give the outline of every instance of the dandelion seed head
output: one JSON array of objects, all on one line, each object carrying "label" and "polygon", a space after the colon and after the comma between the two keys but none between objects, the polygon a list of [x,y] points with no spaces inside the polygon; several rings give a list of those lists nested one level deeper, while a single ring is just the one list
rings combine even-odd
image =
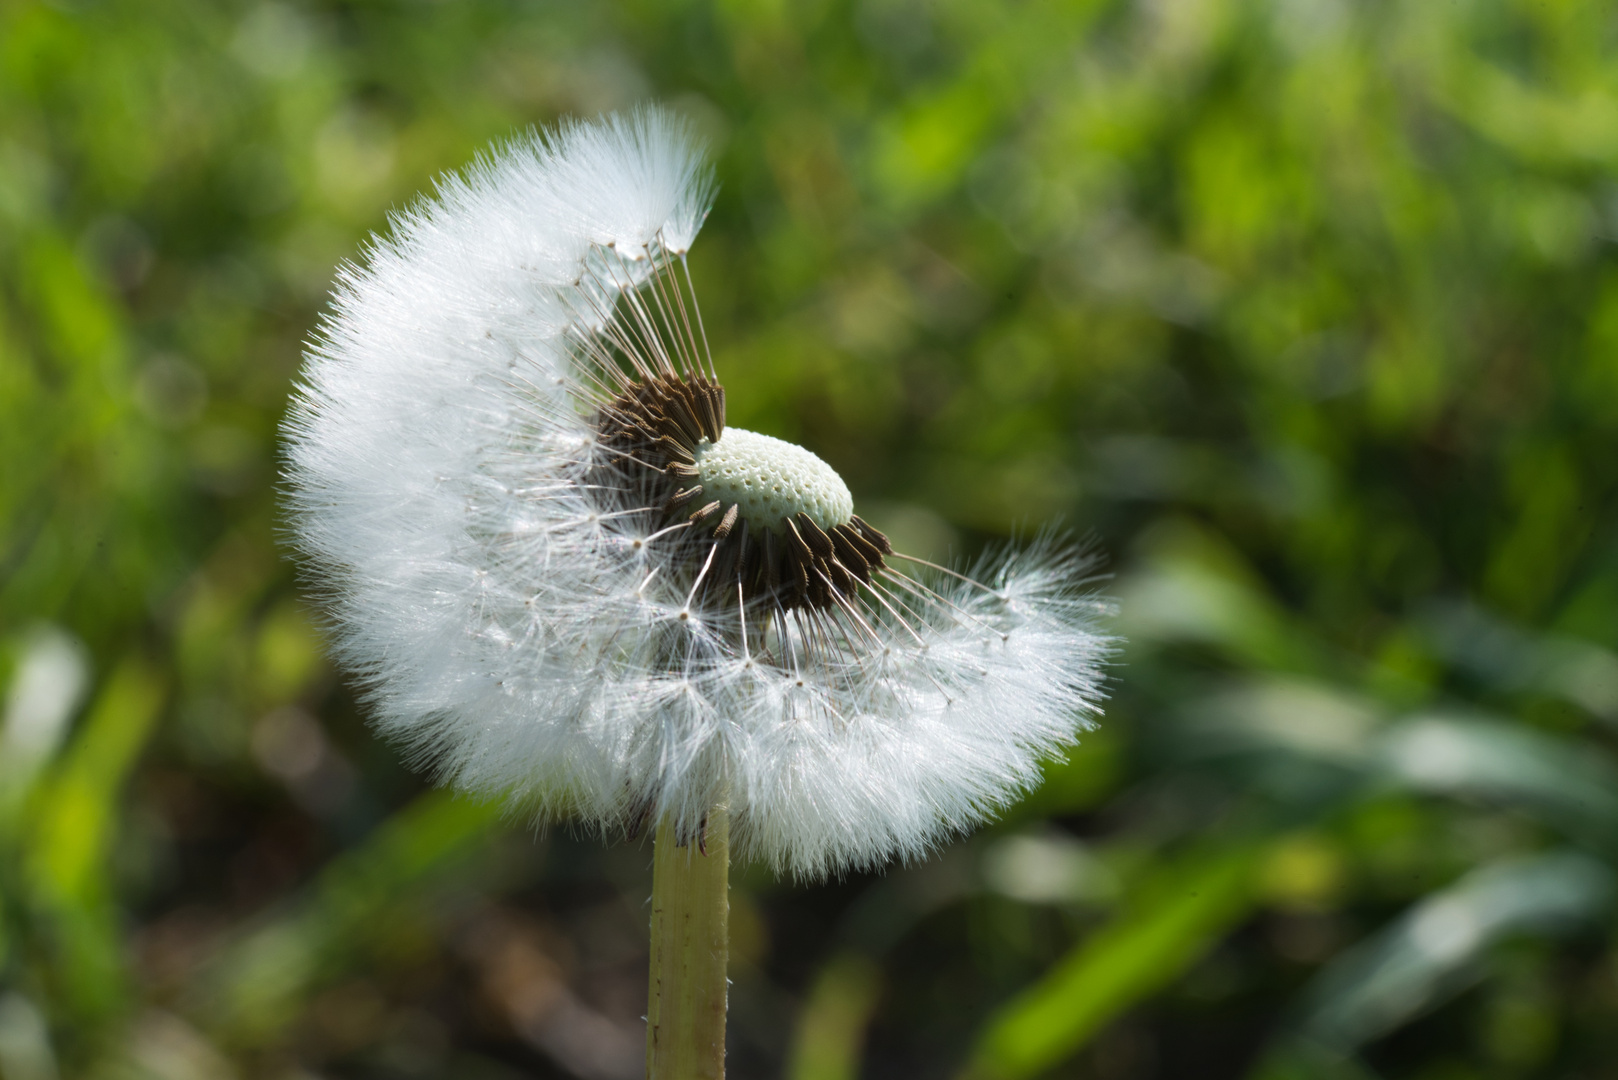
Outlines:
[{"label": "dandelion seed head", "polygon": [[289,492],[298,541],[332,615],[337,656],[362,682],[378,727],[445,782],[555,818],[574,817],[611,836],[667,814],[689,836],[720,797],[730,801],[734,852],[807,878],[912,856],[981,821],[1039,780],[1041,760],[1066,748],[1095,715],[1109,642],[1098,630],[1085,557],[1049,536],[959,574],[910,560],[860,516],[839,475],[808,449],[725,425],[725,397],[683,257],[698,235],[714,187],[692,133],[668,112],[645,109],[515,140],[445,180],[338,274],[331,313],[310,351],[286,423]]}]

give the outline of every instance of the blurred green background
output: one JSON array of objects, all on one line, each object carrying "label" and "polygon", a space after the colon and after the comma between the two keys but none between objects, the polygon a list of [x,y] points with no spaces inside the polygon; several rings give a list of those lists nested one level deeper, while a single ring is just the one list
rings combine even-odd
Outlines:
[{"label": "blurred green background", "polygon": [[0,20],[0,1078],[634,1078],[640,1071],[650,847],[598,844],[431,791],[370,735],[299,597],[276,502],[277,421],[336,264],[440,174],[523,127],[657,98],[688,114],[712,141],[723,189],[692,257],[734,423],[804,442],[843,472],[870,519],[910,550],[950,558],[1059,520],[1107,553],[1125,636],[1104,724],[1013,814],[922,864],[812,887],[737,872],[730,1073],[736,1078],[1600,1078],[1618,1070],[1618,11],[1599,0],[871,0],[274,2],[3,0]]}]

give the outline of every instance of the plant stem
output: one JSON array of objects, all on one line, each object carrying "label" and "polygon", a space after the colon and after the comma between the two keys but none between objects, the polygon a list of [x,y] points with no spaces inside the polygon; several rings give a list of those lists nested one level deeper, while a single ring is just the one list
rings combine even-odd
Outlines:
[{"label": "plant stem", "polygon": [[724,1071],[728,946],[728,805],[723,803],[710,810],[700,848],[696,836],[680,847],[672,821],[664,819],[655,837],[647,1043],[647,1078],[651,1080],[723,1080]]}]

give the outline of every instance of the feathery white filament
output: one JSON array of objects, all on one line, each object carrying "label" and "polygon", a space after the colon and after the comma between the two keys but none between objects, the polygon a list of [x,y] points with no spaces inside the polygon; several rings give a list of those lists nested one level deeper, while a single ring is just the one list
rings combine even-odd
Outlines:
[{"label": "feathery white filament", "polygon": [[[809,877],[921,853],[945,835],[971,826],[1038,780],[1041,759],[1069,744],[1095,708],[1107,641],[1091,629],[1098,605],[1082,589],[1083,560],[1049,543],[978,568],[983,587],[949,575],[920,579],[883,565],[821,608],[788,609],[767,597],[747,598],[715,557],[714,520],[690,522],[650,500],[640,466],[602,443],[598,420],[611,396],[643,369],[710,371],[694,301],[674,267],[699,231],[713,185],[687,128],[665,112],[649,109],[518,140],[440,184],[436,196],[399,215],[358,266],[345,267],[286,421],[290,491],[300,545],[328,590],[340,658],[365,681],[380,728],[463,790],[512,796],[547,816],[573,815],[608,832],[645,817],[672,814],[692,832],[721,789],[730,792],[735,852]],[[846,521],[853,503],[837,475],[810,453],[772,474],[758,450],[778,441],[729,428],[699,463],[700,477],[761,522],[782,509],[805,510],[820,526]],[[748,494],[749,480],[790,473],[803,483],[787,503]]]}]

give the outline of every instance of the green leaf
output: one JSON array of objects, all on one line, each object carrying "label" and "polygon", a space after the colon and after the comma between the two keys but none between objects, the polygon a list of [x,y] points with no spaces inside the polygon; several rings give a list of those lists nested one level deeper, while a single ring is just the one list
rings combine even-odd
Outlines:
[{"label": "green leaf", "polygon": [[152,729],[165,696],[164,681],[141,660],[128,659],[113,672],[53,780],[42,790],[26,863],[28,891],[50,931],[56,967],[70,1001],[81,1011],[98,1016],[116,1008],[124,987],[123,949],[107,866],[121,820],[117,811],[124,783]]},{"label": "green leaf", "polygon": [[858,1073],[865,1032],[881,994],[882,970],[865,955],[851,950],[834,955],[820,972],[800,1013],[786,1075],[789,1080],[854,1080]]},{"label": "green leaf", "polygon": [[1552,935],[1591,925],[1611,906],[1615,877],[1609,868],[1581,854],[1565,851],[1501,860],[1470,873],[1454,885],[1421,901],[1396,921],[1335,959],[1304,993],[1307,1009],[1298,1029],[1311,1043],[1344,1053],[1399,1026],[1459,992],[1482,975],[1473,962],[1498,939],[1515,932]]},{"label": "green leaf", "polygon": [[1012,1080],[1034,1076],[1073,1054],[1112,1019],[1164,987],[1183,973],[1250,910],[1257,849],[1247,845],[1192,857],[1162,874],[1134,909],[1078,945],[1042,979],[1012,1000],[991,1018],[981,1035],[966,1075],[975,1079]]}]

